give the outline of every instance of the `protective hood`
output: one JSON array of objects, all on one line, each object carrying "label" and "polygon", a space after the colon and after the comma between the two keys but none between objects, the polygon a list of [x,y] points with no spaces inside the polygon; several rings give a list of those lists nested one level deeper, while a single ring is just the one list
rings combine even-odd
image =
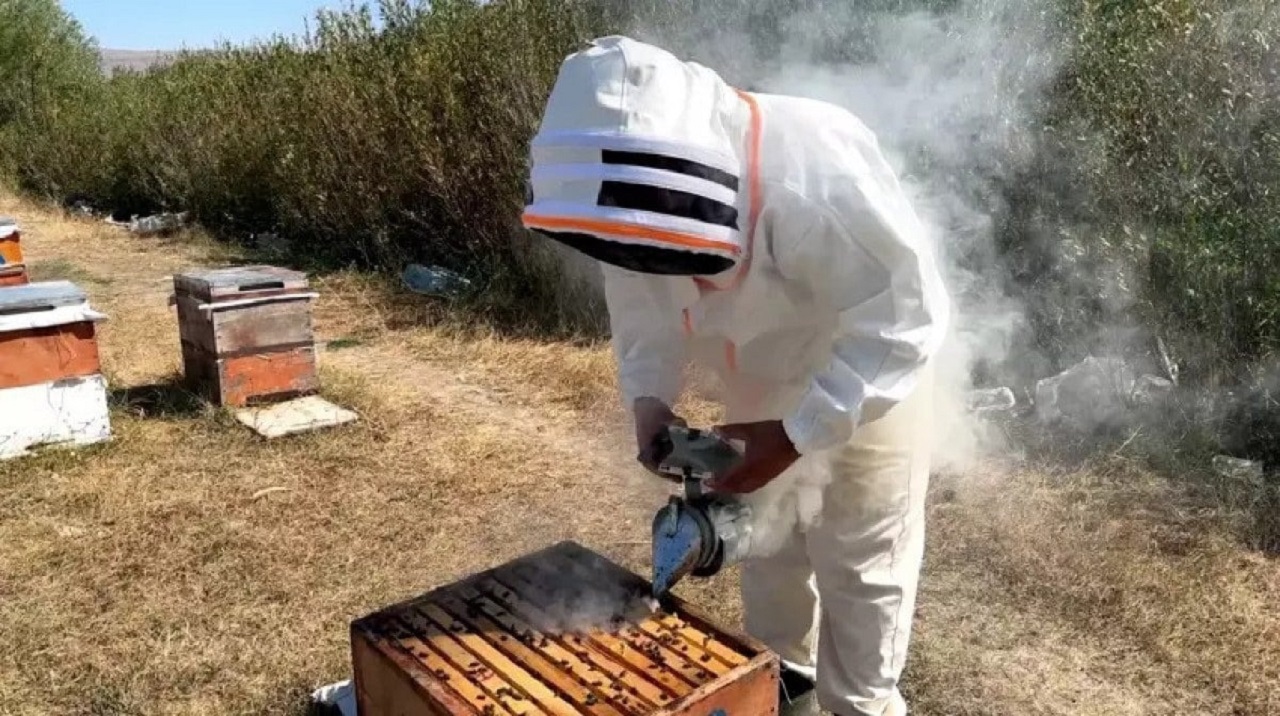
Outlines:
[{"label": "protective hood", "polygon": [[642,273],[687,276],[711,276],[733,269],[748,250],[742,197],[745,181],[744,134],[749,113],[743,98],[714,72],[698,64],[685,62],[658,48],[623,37],[601,38],[563,63],[531,150],[532,168],[523,223],[527,227],[605,263]]}]

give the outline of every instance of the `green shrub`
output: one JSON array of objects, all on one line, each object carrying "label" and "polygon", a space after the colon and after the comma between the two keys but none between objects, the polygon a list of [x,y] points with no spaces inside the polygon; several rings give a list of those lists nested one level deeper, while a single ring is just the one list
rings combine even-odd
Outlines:
[{"label": "green shrub", "polygon": [[[958,0],[878,0],[849,9],[814,0],[718,0],[691,2],[596,0],[447,0],[429,3],[382,0],[379,26],[367,8],[322,13],[307,36],[184,55],[167,67],[104,79],[93,71],[92,46],[53,1],[7,0],[0,4],[1,71],[20,80],[0,83],[0,160],[29,190],[56,197],[80,196],[124,214],[187,209],[207,228],[232,241],[273,231],[311,266],[357,266],[397,271],[410,261],[444,265],[478,281],[483,299],[476,307],[507,323],[561,331],[600,331],[603,327],[593,292],[565,293],[549,250],[519,228],[526,150],[561,58],[589,38],[617,30],[654,29],[680,51],[719,67],[733,81],[747,86],[794,54],[795,18],[804,13],[810,62],[861,62],[871,55],[877,13],[948,12],[975,4]],[[1280,37],[1280,9],[1270,0],[1048,0],[1057,4],[1050,49],[1067,59],[1049,93],[1031,111],[1041,131],[1023,133],[1036,159],[977,198],[996,215],[997,245],[1007,289],[1030,308],[1031,328],[1008,364],[992,370],[1023,382],[1118,343],[1144,350],[1150,336],[1163,335],[1193,382],[1213,385],[1234,382],[1280,347],[1280,140],[1274,38]],[[989,167],[950,167],[960,172],[999,168],[1006,157],[990,156]],[[937,168],[924,153],[916,153],[921,167]]]},{"label": "green shrub", "polygon": [[1230,383],[1244,376],[1247,365],[1272,358],[1280,345],[1280,133],[1280,98],[1274,42],[1280,35],[1280,7],[1268,0],[1141,0],[1123,4],[1096,0],[1085,3],[1078,19],[1080,40],[1071,84],[1061,103],[1079,113],[1106,146],[1107,156],[1088,177],[1114,246],[1134,275],[1132,281],[1144,322],[1168,336],[1190,380],[1211,384]]},{"label": "green shrub", "polygon": [[0,0],[0,148],[0,170],[36,185],[48,185],[62,169],[48,170],[45,161],[61,161],[77,149],[88,149],[97,143],[94,104],[98,99],[101,82],[96,48],[56,0]]}]

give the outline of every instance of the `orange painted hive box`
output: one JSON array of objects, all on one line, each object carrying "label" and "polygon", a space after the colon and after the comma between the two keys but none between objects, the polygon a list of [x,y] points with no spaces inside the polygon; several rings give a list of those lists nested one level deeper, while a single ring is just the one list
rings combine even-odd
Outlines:
[{"label": "orange painted hive box", "polygon": [[688,604],[673,599],[654,609],[648,602],[649,584],[638,576],[575,543],[567,542],[468,578],[353,622],[351,630],[356,697],[360,716],[386,716],[410,714],[500,716],[768,716],[778,712],[778,658],[755,640],[719,627]]},{"label": "orange painted hive box", "polygon": [[0,287],[29,284],[29,278],[20,244],[21,232],[16,220],[6,217],[0,217]]},{"label": "orange painted hive box", "polygon": [[314,294],[309,292],[306,274],[269,266],[251,266],[187,272],[174,277],[185,376],[189,384],[213,403],[230,407],[258,405],[310,394],[319,390],[311,313]]},{"label": "orange painted hive box", "polygon": [[97,340],[96,321],[102,317],[87,307],[87,295],[71,282],[58,281],[0,288],[0,390],[25,387],[97,375],[100,371],[100,359]]}]

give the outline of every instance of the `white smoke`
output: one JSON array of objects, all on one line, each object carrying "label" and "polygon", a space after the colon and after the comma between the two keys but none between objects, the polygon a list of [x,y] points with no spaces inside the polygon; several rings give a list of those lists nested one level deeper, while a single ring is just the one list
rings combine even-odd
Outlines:
[{"label": "white smoke", "polygon": [[[963,406],[976,366],[1002,364],[1023,318],[1022,308],[1002,291],[1002,273],[995,244],[999,189],[1036,157],[1036,120],[1032,107],[1058,73],[1060,58],[1047,53],[1063,43],[1050,40],[1055,20],[1042,2],[1015,0],[959,0],[944,12],[869,12],[862,3],[810,3],[811,9],[785,17],[779,54],[769,57],[752,56],[751,28],[725,26],[735,3],[723,3],[675,29],[638,28],[632,35],[724,72],[729,80],[750,81],[752,90],[824,100],[851,110],[875,132],[927,228],[956,306],[953,332],[937,365],[935,469],[960,469],[982,456],[1005,449],[996,432],[966,413]],[[800,461],[788,474],[750,498],[757,511],[754,553],[774,552],[797,525],[810,525],[821,511],[822,496],[831,477],[827,459],[817,456]],[[857,59],[833,64],[823,58],[835,48]],[[843,37],[861,37],[857,47],[831,47]]]},{"label": "white smoke", "polygon": [[[1002,448],[982,422],[971,418],[962,408],[974,367],[981,363],[1003,363],[1023,316],[1021,307],[1003,293],[995,242],[996,188],[1035,158],[1035,120],[1031,107],[1058,73],[1059,59],[1045,52],[1061,44],[1050,41],[1052,18],[1039,2],[970,0],[945,13],[859,15],[856,4],[794,16],[787,23],[789,30],[781,70],[760,82],[763,91],[800,95],[831,102],[851,110],[876,133],[883,149],[897,169],[932,240],[956,306],[955,327],[938,365],[937,462],[944,467],[960,467],[989,450]],[[824,36],[823,28],[855,25],[867,26],[870,48],[863,63],[815,67],[812,38]]]}]

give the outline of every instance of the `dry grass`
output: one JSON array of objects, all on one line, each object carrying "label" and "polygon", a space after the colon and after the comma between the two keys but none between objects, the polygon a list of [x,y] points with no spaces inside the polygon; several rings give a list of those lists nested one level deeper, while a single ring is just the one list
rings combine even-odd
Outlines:
[{"label": "dry grass", "polygon": [[[468,325],[379,279],[347,274],[317,278],[325,392],[362,413],[361,424],[334,432],[267,444],[177,388],[178,348],[165,279],[178,267],[237,258],[197,237],[142,241],[0,195],[0,213],[19,215],[28,230],[25,246],[38,275],[79,280],[111,318],[102,335],[105,365],[115,390],[112,445],[0,465],[0,713],[173,714],[300,713],[309,689],[347,676],[346,623],[371,610],[558,539],[575,538],[643,571],[649,517],[663,490],[632,466],[627,426],[616,406],[610,353],[603,347],[512,338]],[[1196,512],[1164,484],[1134,471],[1106,470],[1060,475],[994,468],[977,476],[945,476],[936,481],[928,562],[909,687],[919,714],[1280,714],[1280,618],[1273,612],[1280,588],[1278,566],[1225,541],[1212,516]],[[739,617],[733,575],[682,589],[727,621]],[[686,407],[700,420],[715,417],[711,403],[699,398]]]},{"label": "dry grass", "polygon": [[1100,466],[1088,472],[1058,474],[994,470],[987,476],[940,479],[933,511],[930,563],[921,620],[922,648],[913,669],[914,683],[937,713],[1216,714],[1280,714],[1280,622],[1273,606],[1280,595],[1280,565],[1226,540],[1217,515],[1195,506],[1166,482],[1125,466]]}]

